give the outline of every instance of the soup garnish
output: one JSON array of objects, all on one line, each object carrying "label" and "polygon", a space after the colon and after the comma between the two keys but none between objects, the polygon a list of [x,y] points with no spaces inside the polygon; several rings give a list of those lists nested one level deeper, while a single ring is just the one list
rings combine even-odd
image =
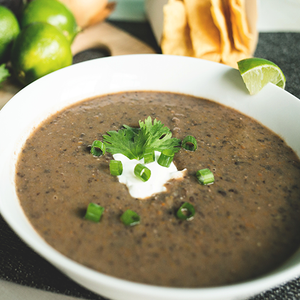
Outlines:
[{"label": "soup garnish", "polygon": [[129,209],[122,214],[120,218],[123,223],[128,226],[132,226],[137,225],[140,223],[140,217],[136,212]]},{"label": "soup garnish", "polygon": [[176,153],[180,150],[180,139],[172,138],[172,134],[169,128],[156,119],[154,119],[152,124],[152,119],[150,116],[144,121],[139,121],[140,128],[133,128],[127,125],[123,125],[124,128],[117,131],[108,131],[107,135],[103,135],[104,143],[106,147],[106,151],[112,154],[122,154],[131,159],[142,159],[147,152],[154,151],[162,151],[166,149],[169,149]]},{"label": "soup garnish", "polygon": [[87,210],[85,215],[85,219],[95,222],[99,222],[104,211],[104,207],[101,206],[94,203],[90,203],[87,208]]},{"label": "soup garnish", "polygon": [[[184,150],[195,151],[197,148],[197,140],[191,135],[185,137],[181,143],[181,139],[172,138],[172,134],[170,129],[156,119],[152,120],[151,115],[143,121],[139,121],[139,128],[134,128],[123,124],[123,128],[117,131],[108,131],[107,135],[103,135],[103,141],[96,140],[92,143],[91,152],[95,156],[102,156],[107,152],[113,155],[115,160],[111,160],[109,164],[110,172],[113,176],[118,176],[120,182],[126,184],[132,196],[138,198],[147,198],[157,193],[165,191],[164,184],[171,179],[178,179],[182,178],[183,173],[178,173],[175,165],[171,165],[175,154],[180,150],[180,145]],[[141,183],[130,180],[136,178],[143,182],[147,182],[151,177],[154,172],[151,185],[148,185],[148,190]],[[156,167],[158,165],[169,169],[167,171]],[[141,190],[147,191],[140,196],[138,196]],[[137,190],[137,194],[131,190]],[[127,157],[131,161],[128,163]],[[125,168],[125,174],[122,173]],[[149,168],[145,165],[152,166]],[[158,156],[156,160],[156,153]],[[127,169],[130,169],[128,173]]]}]

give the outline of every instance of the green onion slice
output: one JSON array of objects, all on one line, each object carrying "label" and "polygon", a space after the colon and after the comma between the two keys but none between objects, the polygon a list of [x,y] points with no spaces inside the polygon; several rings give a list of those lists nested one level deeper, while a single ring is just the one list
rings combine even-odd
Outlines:
[{"label": "green onion slice", "polygon": [[120,218],[123,223],[127,226],[132,226],[136,225],[140,223],[140,217],[137,213],[133,211],[128,209],[122,214]]},{"label": "green onion slice", "polygon": [[110,160],[109,166],[111,175],[116,176],[118,176],[122,174],[123,172],[123,166],[121,161],[117,160]]},{"label": "green onion slice", "polygon": [[99,222],[102,215],[104,211],[104,208],[101,206],[94,203],[90,203],[87,208],[85,216],[85,219],[95,222]]},{"label": "green onion slice", "polygon": [[137,164],[134,169],[134,174],[140,179],[145,182],[148,181],[151,175],[151,170],[149,169],[145,166],[141,164]]},{"label": "green onion slice", "polygon": [[214,183],[214,176],[212,172],[209,169],[205,168],[207,169],[202,169],[197,171],[196,176],[198,180],[201,184],[206,185]]},{"label": "green onion slice", "polygon": [[174,154],[174,152],[173,151],[169,149],[166,149],[162,151],[158,159],[158,164],[164,167],[169,167],[173,160]]},{"label": "green onion slice", "polygon": [[150,163],[155,161],[155,152],[153,151],[147,151],[146,149],[144,156],[144,162],[145,164]]},{"label": "green onion slice", "polygon": [[181,205],[177,212],[177,216],[179,219],[186,220],[192,220],[195,214],[195,210],[193,205],[187,202],[186,202]]},{"label": "green onion slice", "polygon": [[187,136],[183,139],[182,144],[182,148],[183,148],[190,151],[195,151],[197,148],[197,143],[196,139],[192,136]]},{"label": "green onion slice", "polygon": [[106,147],[105,144],[98,140],[95,140],[92,144],[91,149],[91,153],[95,156],[99,156],[104,155],[106,151]]}]

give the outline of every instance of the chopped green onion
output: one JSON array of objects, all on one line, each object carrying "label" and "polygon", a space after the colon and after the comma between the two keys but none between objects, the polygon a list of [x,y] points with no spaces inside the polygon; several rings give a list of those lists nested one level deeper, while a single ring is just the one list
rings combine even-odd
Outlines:
[{"label": "chopped green onion", "polygon": [[102,215],[104,211],[104,208],[101,206],[94,203],[90,203],[87,208],[86,214],[85,215],[85,219],[95,222],[99,222]]},{"label": "chopped green onion", "polygon": [[181,205],[177,212],[177,216],[179,219],[186,220],[192,220],[195,214],[195,210],[193,205],[187,202],[186,202]]},{"label": "chopped green onion", "polygon": [[132,226],[136,225],[140,223],[140,217],[137,213],[133,211],[128,209],[122,214],[120,218],[123,223],[127,226]]},{"label": "chopped green onion", "polygon": [[137,164],[134,169],[134,174],[140,179],[145,182],[148,181],[151,175],[151,170],[149,169],[145,166],[141,164]]},{"label": "chopped green onion", "polygon": [[115,160],[110,160],[109,166],[111,175],[116,176],[118,176],[122,174],[123,172],[123,166],[121,161]]},{"label": "chopped green onion", "polygon": [[198,180],[201,184],[206,185],[214,183],[214,176],[212,172],[208,169],[202,169],[197,171],[196,176]]},{"label": "chopped green onion", "polygon": [[164,167],[169,167],[172,161],[173,161],[174,153],[173,151],[169,149],[166,149],[162,151],[160,156],[159,157],[157,163],[158,161],[158,164]]},{"label": "chopped green onion", "polygon": [[106,147],[105,144],[98,140],[95,140],[92,144],[91,149],[91,153],[95,156],[99,156],[104,155],[106,151]]},{"label": "chopped green onion", "polygon": [[155,153],[152,149],[152,151],[146,151],[144,155],[144,162],[145,164],[150,163],[155,161]]},{"label": "chopped green onion", "polygon": [[182,144],[182,148],[183,148],[190,151],[195,151],[197,148],[197,143],[196,139],[192,136],[187,136],[183,139]]}]

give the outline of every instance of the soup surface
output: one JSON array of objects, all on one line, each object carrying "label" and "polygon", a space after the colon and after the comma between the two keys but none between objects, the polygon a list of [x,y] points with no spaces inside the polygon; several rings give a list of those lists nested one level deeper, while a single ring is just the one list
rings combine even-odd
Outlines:
[{"label": "soup surface", "polygon": [[[37,231],[50,245],[68,257],[88,267],[113,276],[139,282],[164,286],[187,287],[207,287],[239,282],[259,276],[277,267],[296,251],[300,243],[299,227],[300,163],[293,151],[276,135],[255,121],[233,110],[213,102],[186,95],[158,92],[130,92],[103,96],[76,104],[54,115],[42,123],[27,140],[18,162],[16,178],[18,196],[26,215]],[[184,180],[170,181],[167,185],[167,192],[158,194],[146,200],[138,200],[130,196],[125,185],[121,184],[109,171],[110,154],[96,158],[91,155],[89,146],[109,130],[118,130],[125,124],[134,127],[149,116],[156,118],[172,130],[173,136],[182,139],[187,135],[193,135],[198,143],[198,149],[194,152],[182,150],[174,156],[174,162],[179,170],[188,168]],[[83,218],[89,202],[97,203],[106,208],[101,220],[98,224]],[[176,219],[176,211],[184,201],[194,205],[196,212],[194,219],[190,221]],[[141,224],[127,228],[120,220],[120,216],[127,208],[135,211],[141,216]],[[206,186],[199,185],[194,174],[204,167],[214,172],[215,184]]]}]

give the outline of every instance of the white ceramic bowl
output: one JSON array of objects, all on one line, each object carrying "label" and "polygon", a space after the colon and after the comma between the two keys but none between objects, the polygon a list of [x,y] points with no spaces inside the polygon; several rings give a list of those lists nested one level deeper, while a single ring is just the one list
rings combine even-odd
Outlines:
[{"label": "white ceramic bowl", "polygon": [[261,92],[254,96],[249,95],[240,76],[238,71],[229,67],[219,64],[192,58],[154,54],[155,55],[134,55],[103,58],[71,66],[48,75],[36,81],[22,90],[10,100],[0,113],[0,207],[3,217],[16,233],[31,247],[38,253],[75,281],[87,288],[108,298],[118,300],[190,300],[243,299],[292,279],[300,274],[300,251],[292,257],[283,266],[271,273],[257,279],[233,285],[213,288],[166,288],[135,283],[105,275],[87,268],[63,256],[43,241],[30,225],[19,204],[14,185],[15,164],[22,145],[34,127],[46,117],[69,104],[97,95],[121,91],[138,90],[152,90],[178,92],[202,97],[213,100],[234,108],[256,119],[283,137],[299,156],[300,152],[300,103],[299,99],[271,84],[267,85]]}]

